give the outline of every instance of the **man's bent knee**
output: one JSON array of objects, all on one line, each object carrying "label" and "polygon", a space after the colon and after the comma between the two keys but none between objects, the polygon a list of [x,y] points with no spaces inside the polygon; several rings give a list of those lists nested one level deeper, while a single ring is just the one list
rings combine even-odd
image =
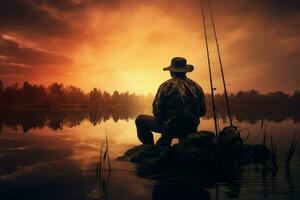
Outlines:
[{"label": "man's bent knee", "polygon": [[138,115],[136,119],[135,118],[135,123],[136,125],[140,125],[144,120],[144,115]]}]

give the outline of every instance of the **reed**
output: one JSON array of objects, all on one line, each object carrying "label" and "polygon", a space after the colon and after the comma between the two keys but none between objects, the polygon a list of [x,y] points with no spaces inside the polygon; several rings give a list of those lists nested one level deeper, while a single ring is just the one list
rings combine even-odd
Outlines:
[{"label": "reed", "polygon": [[298,141],[297,132],[295,131],[294,135],[291,142],[288,152],[285,154],[284,163],[285,167],[288,168],[289,168],[290,164],[295,152],[296,147],[298,143]]},{"label": "reed", "polygon": [[111,164],[109,152],[109,144],[107,134],[107,132],[105,128],[106,137],[105,142],[106,140],[106,144],[105,157],[107,154],[107,159],[108,163],[109,171],[111,171]]},{"label": "reed", "polygon": [[99,171],[103,170],[102,169],[102,155],[104,143],[102,142],[100,150],[99,159]]},{"label": "reed", "polygon": [[264,125],[265,119],[262,119],[260,129],[261,127],[261,131],[263,129]]},{"label": "reed", "polygon": [[273,171],[277,171],[278,169],[278,165],[279,161],[278,163],[279,158],[277,152],[277,146],[274,144],[273,139],[273,134],[272,132],[270,137],[271,147],[271,164],[270,162],[271,166],[269,167],[271,167]]},{"label": "reed", "polygon": [[261,123],[261,129],[263,132],[263,139],[262,143],[265,147],[266,146],[267,138],[267,125],[265,121],[265,119],[263,119]]},{"label": "reed", "polygon": [[[99,186],[104,196],[103,195],[103,199],[109,199],[109,191],[108,193],[109,182],[111,174],[111,164],[109,152],[109,145],[107,133],[106,128],[105,130],[105,135],[106,133],[105,139],[106,140],[101,143],[101,147],[99,149],[99,160],[96,165],[96,174],[99,178]],[[108,165],[108,170],[104,170],[102,167],[105,163],[106,161]]]}]

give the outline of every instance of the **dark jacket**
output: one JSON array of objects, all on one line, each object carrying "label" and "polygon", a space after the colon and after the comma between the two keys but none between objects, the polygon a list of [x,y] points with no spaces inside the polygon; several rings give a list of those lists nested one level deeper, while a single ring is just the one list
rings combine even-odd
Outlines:
[{"label": "dark jacket", "polygon": [[199,117],[205,115],[206,111],[205,97],[202,89],[196,82],[186,77],[181,78],[173,78],[161,84],[158,90],[153,103],[153,113],[158,121],[169,125],[184,124],[196,123],[198,127],[199,121]]}]

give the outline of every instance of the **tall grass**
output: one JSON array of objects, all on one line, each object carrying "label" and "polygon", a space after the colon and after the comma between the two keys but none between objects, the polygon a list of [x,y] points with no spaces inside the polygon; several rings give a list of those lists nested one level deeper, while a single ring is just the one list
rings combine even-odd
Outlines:
[{"label": "tall grass", "polygon": [[[96,174],[99,178],[99,185],[100,189],[104,195],[104,199],[109,199],[108,186],[109,188],[109,182],[111,174],[111,169],[112,171],[111,164],[109,150],[109,145],[107,133],[106,129],[105,128],[105,133],[106,135],[105,140],[106,141],[101,143],[101,148],[99,144],[99,160],[96,165]],[[107,162],[108,168],[108,170],[105,170],[102,168],[105,163],[106,162]],[[105,150],[104,150],[104,146],[105,146]],[[106,177],[105,175],[106,172]],[[103,153],[103,149],[104,151]]]},{"label": "tall grass", "polygon": [[265,119],[263,119],[261,123],[261,129],[263,132],[263,139],[262,143],[265,147],[266,146],[267,138],[267,125],[265,121]]},{"label": "tall grass", "polygon": [[106,138],[105,139],[106,143],[106,147],[103,158],[103,160],[104,162],[107,156],[108,168],[109,166],[109,171],[111,171],[111,164],[109,152],[109,142],[108,141],[107,132],[105,128]]},{"label": "tall grass", "polygon": [[[278,155],[277,146],[274,142],[273,137],[273,132],[271,129],[270,142],[270,148],[269,148],[271,155],[270,159],[266,165],[263,163],[264,166],[262,167],[265,169],[272,169],[273,171],[277,171],[279,167],[282,162],[282,159],[281,159],[283,156]],[[295,130],[291,143],[287,152],[284,156],[284,160],[283,160],[285,168],[289,168],[291,161],[295,153],[296,148],[298,144],[299,138],[297,135],[297,133]],[[262,144],[265,145],[266,145],[267,141],[267,134],[266,125],[265,121],[262,121],[261,126],[261,130],[264,130],[264,134]]]},{"label": "tall grass", "polygon": [[[107,133],[106,128],[105,131],[105,135],[106,133],[105,142],[106,143],[102,142],[101,144],[101,148],[99,145],[99,160],[96,165],[96,169],[97,175],[100,174],[101,174],[103,164],[104,164],[106,160],[108,165],[108,169],[110,172],[112,168],[111,167],[111,163],[109,151],[109,145]],[[104,145],[105,143],[105,149],[103,153]]]},{"label": "tall grass", "polygon": [[[280,156],[278,155],[277,146],[274,142],[273,137],[273,131],[271,128],[270,141],[270,148],[268,148],[270,152],[270,160],[264,160],[262,161],[263,169],[272,169],[273,173],[277,171],[279,166],[279,162]],[[264,118],[261,122],[260,129],[263,132],[262,145],[267,146],[267,140],[268,136],[267,129],[267,122]]]},{"label": "tall grass", "polygon": [[103,150],[104,143],[102,142],[101,146],[99,150],[99,162],[97,162],[96,167],[96,175],[99,176],[100,176],[102,168],[102,159],[103,155],[102,157],[103,153],[102,154]]},{"label": "tall grass", "polygon": [[272,132],[270,137],[271,147],[271,167],[273,171],[277,171],[278,169],[279,157],[277,153],[277,145],[274,144],[273,139],[273,134]]},{"label": "tall grass", "polygon": [[[262,119],[260,128],[263,133],[262,145],[266,147],[267,147],[267,124],[265,119]],[[268,169],[273,168],[272,162],[269,162],[271,161],[270,160],[266,159],[266,158],[262,160],[262,163],[263,169]],[[273,141],[273,137],[272,140],[273,151],[275,152],[277,151],[274,148]],[[261,152],[262,155],[264,155],[264,152]],[[275,154],[274,156],[276,156],[276,152]],[[271,149],[270,152],[272,151]]]},{"label": "tall grass", "polygon": [[285,156],[284,160],[284,164],[286,168],[289,168],[290,164],[295,152],[296,147],[298,143],[297,131],[296,133],[296,130],[292,139],[292,141],[290,145],[290,147],[288,151]]}]

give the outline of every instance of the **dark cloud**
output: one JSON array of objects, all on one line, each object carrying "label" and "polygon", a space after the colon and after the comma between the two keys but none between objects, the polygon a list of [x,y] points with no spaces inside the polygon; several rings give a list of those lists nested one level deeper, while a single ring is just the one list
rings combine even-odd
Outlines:
[{"label": "dark cloud", "polygon": [[109,9],[114,9],[118,8],[122,4],[129,2],[128,0],[86,0],[82,1],[68,0],[30,0],[31,4],[34,5],[41,7],[45,6],[49,7],[58,11],[67,12],[71,12],[69,13],[83,11],[90,8]]},{"label": "dark cloud", "polygon": [[268,2],[266,3],[267,5],[273,13],[274,14],[278,16],[287,15],[296,15],[300,14],[300,3],[299,1],[291,0],[270,0],[265,2]]},{"label": "dark cloud", "polygon": [[75,30],[66,22],[54,17],[44,10],[34,6],[28,1],[16,0],[11,1],[0,1],[0,25],[1,23],[0,31],[5,32],[15,31],[19,32],[28,33],[41,34],[54,37],[66,37],[70,36],[75,33]]},{"label": "dark cloud", "polygon": [[30,71],[30,67],[25,66],[17,64],[11,64],[3,62],[0,61],[0,74],[3,75],[12,75],[25,74]]},{"label": "dark cloud", "polygon": [[278,17],[289,16],[297,14],[299,14],[300,8],[300,3],[299,1],[291,0],[237,0],[239,1],[233,0],[229,0],[225,1],[221,0],[211,0],[211,1],[217,9],[219,11],[223,13],[234,15],[238,13],[239,14],[245,14],[252,13],[268,15],[274,17]]},{"label": "dark cloud", "polygon": [[66,65],[70,65],[71,61],[67,58],[63,56],[38,50],[32,48],[24,47],[16,42],[11,40],[5,39],[2,36],[0,39],[0,56],[5,57],[4,61],[8,63],[18,63],[24,65],[39,67],[42,66],[48,66],[52,65],[52,66],[65,64]]},{"label": "dark cloud", "polygon": [[79,2],[79,3],[74,2],[76,1],[68,0],[63,0],[65,1],[59,0],[39,0],[31,2],[34,3],[40,6],[46,5],[56,9],[58,10],[70,12],[73,11],[75,11],[85,6],[84,5],[84,4]]}]

